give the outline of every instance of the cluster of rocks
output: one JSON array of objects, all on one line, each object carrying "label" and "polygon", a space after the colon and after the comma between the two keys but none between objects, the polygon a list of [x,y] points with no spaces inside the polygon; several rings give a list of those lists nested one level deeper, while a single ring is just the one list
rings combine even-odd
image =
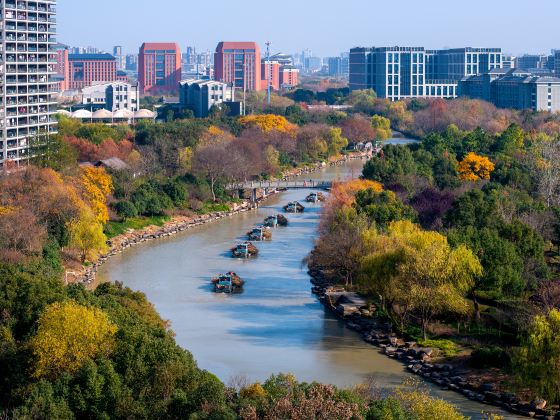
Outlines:
[{"label": "cluster of rocks", "polygon": [[523,416],[555,420],[560,420],[560,413],[555,406],[547,407],[547,401],[540,399],[529,402],[522,401],[514,394],[498,391],[496,385],[491,383],[479,383],[471,380],[472,371],[464,367],[459,367],[448,364],[433,363],[433,359],[436,352],[431,348],[417,346],[416,342],[404,340],[392,332],[392,327],[390,323],[381,321],[374,317],[375,309],[368,305],[363,305],[349,312],[340,310],[348,294],[342,286],[333,286],[321,271],[312,268],[309,272],[313,286],[312,290],[323,304],[344,321],[347,327],[360,333],[364,341],[381,349],[384,354],[405,364],[408,371],[443,388],[457,392],[474,401],[500,407],[512,413]]},{"label": "cluster of rocks", "polygon": [[74,282],[88,285],[94,282],[98,270],[109,258],[123,252],[127,249],[151,240],[166,238],[195,227],[228,217],[255,209],[257,205],[247,202],[243,202],[242,204],[234,206],[230,211],[224,212],[218,212],[192,217],[177,217],[160,227],[156,226],[150,226],[144,229],[136,230],[131,230],[124,234],[119,235],[107,242],[110,250],[105,254],[100,256],[96,262],[89,266],[76,276]]}]

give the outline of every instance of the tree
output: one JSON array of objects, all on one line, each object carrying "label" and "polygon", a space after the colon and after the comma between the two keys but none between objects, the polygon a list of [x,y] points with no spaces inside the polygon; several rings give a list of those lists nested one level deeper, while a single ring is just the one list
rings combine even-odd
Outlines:
[{"label": "tree", "polygon": [[93,260],[101,253],[107,250],[106,238],[103,232],[103,227],[89,211],[85,210],[84,211],[79,218],[71,222],[69,227],[70,237],[70,246],[80,251],[82,262],[84,262],[88,259]]},{"label": "tree", "polygon": [[384,140],[388,139],[392,137],[391,122],[388,118],[383,117],[379,115],[376,115],[371,118],[371,124],[375,132],[375,140]]},{"label": "tree", "polygon": [[469,152],[466,156],[458,165],[458,171],[462,180],[471,181],[477,181],[481,179],[486,180],[490,179],[490,174],[494,169],[494,165],[488,158],[474,154],[473,152]]},{"label": "tree", "polygon": [[541,396],[545,398],[552,403],[560,403],[560,371],[558,367],[560,363],[560,310],[554,309],[543,315],[536,315],[526,335],[523,339],[520,347],[514,358],[514,364],[521,380]]},{"label": "tree", "polygon": [[346,119],[341,123],[342,135],[347,138],[351,141],[356,143],[361,142],[367,142],[376,139],[376,131],[373,127],[370,121],[366,118],[360,115],[356,115]]},{"label": "tree", "polygon": [[216,194],[216,186],[218,182],[226,181],[228,177],[232,172],[234,162],[232,162],[232,156],[230,152],[224,144],[213,144],[205,147],[196,151],[193,160],[193,172],[207,179],[210,185],[213,201],[217,201]]},{"label": "tree", "polygon": [[416,174],[416,165],[411,151],[407,146],[388,145],[383,148],[383,153],[379,156],[375,156],[368,161],[364,167],[363,172],[363,176],[368,179],[380,182],[384,184],[390,184],[402,182],[405,176]]},{"label": "tree", "polygon": [[535,147],[533,159],[533,164],[537,177],[537,182],[539,195],[544,199],[548,207],[560,204],[560,161],[557,156],[560,156],[560,138],[551,139],[545,138],[538,141]]},{"label": "tree", "polygon": [[476,277],[482,275],[482,267],[474,254],[464,246],[453,248],[448,244],[446,237],[436,232],[424,231],[409,221],[399,221],[390,223],[386,235],[370,231],[365,233],[365,249],[369,251],[363,261],[360,284],[366,288],[378,293],[394,306],[398,304],[401,315],[411,311],[416,314],[420,322],[424,339],[427,339],[427,329],[430,322],[435,316],[445,313],[464,315],[469,309],[464,297],[471,288]]},{"label": "tree", "polygon": [[112,177],[106,172],[104,168],[88,167],[84,167],[80,178],[84,192],[85,197],[91,205],[97,221],[101,223],[106,223],[109,219],[107,204],[107,197],[113,191]]},{"label": "tree", "polygon": [[240,122],[243,126],[247,128],[252,127],[256,127],[260,128],[263,132],[267,133],[274,130],[290,134],[293,134],[295,131],[295,126],[288,121],[285,117],[279,115],[269,114],[263,115],[251,115],[244,117],[240,118]]},{"label": "tree", "polygon": [[91,360],[100,355],[109,355],[114,345],[114,338],[117,328],[109,319],[106,313],[97,308],[90,308],[79,305],[72,301],[61,303],[54,303],[47,307],[39,319],[37,334],[31,339],[31,346],[36,359],[34,376],[39,378],[44,377],[50,378],[59,376],[63,372],[76,372],[87,360]]},{"label": "tree", "polygon": [[387,191],[377,192],[373,189],[359,191],[356,195],[356,202],[355,207],[359,214],[366,214],[370,223],[375,223],[375,227],[380,230],[384,230],[388,227],[389,223],[400,220],[415,220],[416,216],[414,209],[406,205],[400,200],[396,196],[392,191]]}]

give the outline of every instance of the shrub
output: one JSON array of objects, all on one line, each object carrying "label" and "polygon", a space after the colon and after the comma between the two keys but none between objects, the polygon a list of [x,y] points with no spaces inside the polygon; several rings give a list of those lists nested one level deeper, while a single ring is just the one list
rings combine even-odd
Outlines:
[{"label": "shrub", "polygon": [[511,364],[511,358],[507,351],[500,347],[496,346],[487,346],[478,348],[472,352],[468,363],[473,367],[478,368],[496,367],[500,368],[507,367]]},{"label": "shrub", "polygon": [[138,211],[136,207],[132,202],[125,200],[115,203],[114,206],[113,206],[118,215],[124,219],[131,218],[138,216]]}]

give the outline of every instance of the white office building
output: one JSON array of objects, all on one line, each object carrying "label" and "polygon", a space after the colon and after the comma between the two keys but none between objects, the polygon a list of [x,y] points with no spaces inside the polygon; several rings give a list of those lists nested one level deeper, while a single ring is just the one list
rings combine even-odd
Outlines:
[{"label": "white office building", "polygon": [[140,96],[138,84],[132,84],[124,82],[109,82],[96,84],[82,89],[82,104],[87,105],[93,110],[103,108],[113,112],[120,110],[126,110],[135,112],[139,110],[139,100]]}]

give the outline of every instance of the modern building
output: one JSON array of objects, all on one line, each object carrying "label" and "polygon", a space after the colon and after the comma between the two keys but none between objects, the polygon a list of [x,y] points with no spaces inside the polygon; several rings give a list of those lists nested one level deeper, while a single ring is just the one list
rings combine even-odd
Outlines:
[{"label": "modern building", "polygon": [[87,106],[90,111],[95,111],[99,109],[105,109],[112,112],[124,109],[130,111],[134,112],[139,110],[139,102],[140,98],[139,85],[122,82],[113,82],[94,85],[82,89],[82,104]]},{"label": "modern building", "polygon": [[145,43],[141,46],[138,61],[138,78],[142,95],[172,95],[177,93],[178,85],[181,79],[181,53],[179,45],[175,43]]},{"label": "modern building", "polygon": [[327,59],[328,67],[328,75],[334,77],[348,77],[349,71],[349,57],[338,56],[340,57],[330,57]]},{"label": "modern building", "polygon": [[560,50],[555,50],[554,55],[554,71],[557,77],[560,77]]},{"label": "modern building", "polygon": [[231,107],[230,105],[234,103],[235,95],[232,85],[225,83],[211,80],[189,79],[180,82],[180,101],[181,107],[191,109],[197,118],[207,118],[211,107],[223,104],[231,108],[236,108],[240,106]]},{"label": "modern building", "polygon": [[279,63],[282,67],[291,67],[294,65],[294,61],[292,56],[288,54],[282,53],[277,53],[271,56],[270,57],[270,61],[274,61]]},{"label": "modern building", "polygon": [[117,70],[116,59],[111,54],[105,53],[100,54],[68,54],[69,76],[67,84],[67,88],[72,90],[82,89],[97,83],[104,82],[111,82],[117,80]]},{"label": "modern building", "polygon": [[123,52],[123,47],[121,46],[114,46],[113,49],[113,56],[115,57],[117,65],[117,69],[118,71],[122,71],[126,69],[126,56]]},{"label": "modern building", "polygon": [[427,97],[453,98],[457,96],[457,86],[460,80],[466,77],[502,67],[502,54],[500,48],[463,48],[443,50],[427,50],[422,47],[396,47],[360,48],[350,50],[349,76],[350,90],[365,89],[374,89],[380,98],[388,98],[392,100],[399,100],[404,98]]},{"label": "modern building", "polygon": [[298,85],[299,81],[299,69],[292,66],[285,66],[280,68],[280,78],[279,80],[281,89],[290,89],[294,88]]},{"label": "modern building", "polygon": [[518,56],[516,64],[516,68],[520,70],[530,71],[538,69],[543,69],[547,68],[548,58],[549,56],[545,55],[526,54],[519,57]]},{"label": "modern building", "polygon": [[55,68],[56,74],[59,78],[60,82],[58,89],[62,91],[68,90],[69,72],[69,51],[68,46],[59,44],[55,47],[56,53],[56,60],[57,62]]},{"label": "modern building", "polygon": [[130,71],[137,72],[138,70],[138,55],[136,54],[127,54],[125,59],[126,63],[125,70]]},{"label": "modern building", "polygon": [[254,42],[220,42],[217,46],[214,58],[214,79],[225,83],[232,84],[237,89],[249,91],[257,91],[261,90],[261,55],[259,46]]},{"label": "modern building", "polygon": [[560,111],[560,78],[545,76],[546,77],[536,76],[524,70],[510,69],[504,69],[500,72],[496,70],[479,75],[464,78],[459,85],[459,94],[470,98],[481,99],[491,102],[500,108],[523,109],[529,109],[535,111],[543,111],[556,112]]},{"label": "modern building", "polygon": [[0,4],[2,35],[0,40],[2,63],[0,67],[0,131],[0,166],[5,166],[8,160],[19,164],[40,152],[40,148],[46,144],[50,135],[56,133],[56,121],[52,115],[56,112],[55,85],[54,77],[57,69],[55,9],[57,0],[41,0],[27,1],[1,0]]},{"label": "modern building", "polygon": [[268,61],[264,59],[261,65],[261,76],[262,74],[261,86],[263,90],[267,90],[270,82],[271,89],[275,91],[280,91],[280,71],[281,67],[279,63],[275,61],[270,60]]}]

